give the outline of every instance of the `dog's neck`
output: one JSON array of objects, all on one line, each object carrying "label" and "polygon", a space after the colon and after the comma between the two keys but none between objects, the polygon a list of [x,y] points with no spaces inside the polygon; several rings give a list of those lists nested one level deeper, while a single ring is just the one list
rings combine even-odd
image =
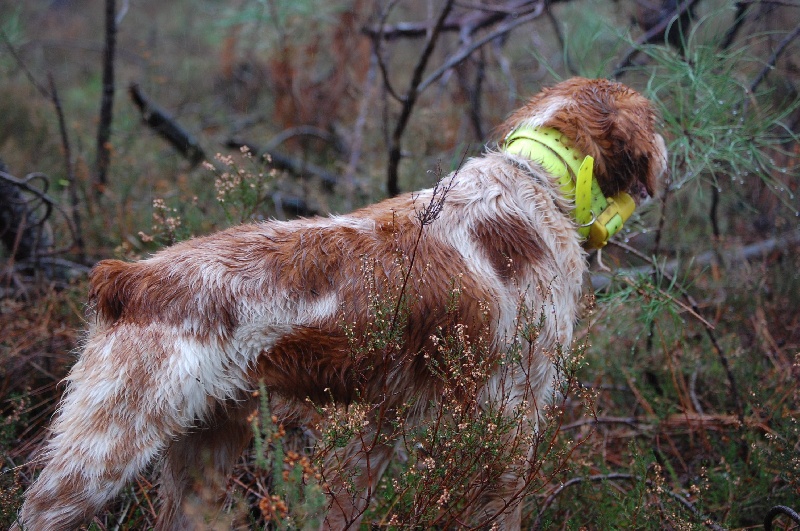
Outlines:
[{"label": "dog's neck", "polygon": [[619,231],[635,209],[635,203],[629,194],[623,192],[612,197],[605,196],[593,174],[594,159],[590,156],[585,156],[569,144],[567,138],[557,130],[552,128],[539,128],[522,126],[508,134],[503,143],[503,151],[537,162],[549,173],[557,178],[561,191],[565,198],[574,204],[572,214],[578,225],[578,232],[584,240],[584,246],[588,249],[598,249],[604,247],[610,238]]}]

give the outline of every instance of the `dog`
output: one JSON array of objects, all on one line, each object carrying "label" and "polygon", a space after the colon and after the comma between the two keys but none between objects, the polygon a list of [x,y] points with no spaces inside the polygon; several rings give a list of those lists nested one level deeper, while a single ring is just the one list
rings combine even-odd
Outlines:
[{"label": "dog", "polygon": [[[541,91],[500,126],[498,147],[466,163],[434,188],[392,198],[345,215],[247,224],[175,244],[140,262],[100,261],[90,277],[90,324],[82,354],[66,379],[68,384],[42,455],[43,470],[28,490],[18,518],[25,530],[71,530],[89,519],[150,463],[161,460],[159,530],[195,527],[185,507],[198,477],[220,486],[253,436],[248,419],[254,408],[252,393],[262,381],[269,392],[290,403],[345,404],[357,399],[392,410],[413,399],[424,405],[441,387],[424,358],[436,355],[436,331],[458,322],[486,322],[491,330],[490,350],[500,351],[514,333],[520,303],[543,312],[540,336],[524,351],[525,376],[497,370],[479,393],[488,401],[502,400],[514,407],[525,407],[533,429],[553,389],[554,367],[550,352],[570,346],[578,316],[588,248],[602,247],[630,214],[632,200],[657,194],[666,168],[666,151],[652,103],[635,91],[615,81],[573,78]],[[354,472],[349,490],[331,480],[325,529],[357,528],[372,491],[395,451],[391,442],[364,443],[364,436],[351,440],[338,456]],[[417,303],[408,306],[401,328],[401,357],[374,350],[365,364],[354,362],[344,322],[356,337],[371,325],[369,292],[363,280],[366,262],[370,277],[384,283],[401,275]],[[499,477],[474,509],[504,530],[521,526],[518,474],[511,469]],[[455,278],[459,293],[455,308],[447,310]]]}]

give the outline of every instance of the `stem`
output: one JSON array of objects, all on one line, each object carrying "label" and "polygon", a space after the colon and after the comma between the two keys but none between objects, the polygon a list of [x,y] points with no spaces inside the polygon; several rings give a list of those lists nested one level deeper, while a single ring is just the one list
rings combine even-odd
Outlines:
[{"label": "stem", "polygon": [[50,98],[55,108],[58,120],[59,129],[64,155],[65,168],[71,206],[71,214],[72,228],[74,236],[74,242],[77,249],[78,261],[83,264],[86,258],[81,226],[81,220],[79,206],[80,205],[77,187],[77,182],[75,177],[70,145],[63,112],[52,74],[48,74],[48,79],[50,87]]},{"label": "stem", "polygon": [[420,92],[425,88],[421,84],[422,77],[439,37],[446,18],[454,6],[454,0],[447,0],[433,28],[415,68],[406,94],[403,98],[402,110],[393,134],[389,151],[389,157],[387,177],[387,191],[390,197],[397,196],[400,192],[398,181],[398,169],[401,156],[401,138],[408,124],[414,106]]},{"label": "stem", "polygon": [[98,195],[102,194],[107,184],[107,175],[110,163],[110,154],[111,150],[110,141],[113,108],[114,86],[114,60],[117,31],[115,9],[115,0],[105,0],[105,44],[103,56],[103,87],[97,136],[97,152],[95,186],[95,193]]}]

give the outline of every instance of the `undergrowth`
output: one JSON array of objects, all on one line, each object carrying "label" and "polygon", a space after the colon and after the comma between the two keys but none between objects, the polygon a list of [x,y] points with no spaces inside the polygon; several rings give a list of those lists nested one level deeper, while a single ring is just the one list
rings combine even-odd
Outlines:
[{"label": "undergrowth", "polygon": [[[725,48],[718,28],[733,6],[705,6],[683,40],[683,51],[660,44],[637,45],[639,66],[626,71],[622,80],[646,93],[658,106],[669,151],[670,185],[601,257],[617,274],[609,275],[593,258],[593,276],[606,279],[579,328],[579,341],[559,354],[559,392],[534,431],[522,415],[501,416],[497,408],[479,408],[477,391],[493,369],[512,366],[521,358],[514,344],[499,360],[487,357],[486,332],[479,323],[462,323],[436,336],[441,356],[427,361],[443,390],[440,400],[409,403],[405,410],[380,412],[365,403],[331,404],[303,424],[279,416],[280,405],[260,388],[261,405],[251,418],[256,441],[236,467],[226,508],[241,528],[315,528],[322,517],[326,484],[339,449],[381,415],[383,442],[396,440],[395,457],[372,496],[364,520],[377,528],[465,528],[471,503],[502,467],[512,462],[524,475],[524,527],[538,529],[737,529],[759,527],[771,506],[797,507],[800,499],[800,255],[797,234],[799,199],[796,79],[778,67],[756,84],[779,34],[751,31]],[[97,201],[89,191],[91,120],[70,122],[87,237],[93,256],[141,257],[167,244],[244,221],[257,221],[277,215],[274,198],[289,177],[249,152],[223,155],[194,170],[170,156],[156,138],[140,134],[138,118],[123,106],[115,123],[115,179],[106,197]],[[268,4],[247,2],[240,14],[227,11],[206,35],[197,30],[201,19],[189,19],[178,34],[192,50],[210,50],[236,35],[234,61],[201,73],[194,65],[209,63],[210,54],[180,67],[170,79],[170,58],[143,38],[136,49],[154,96],[173,94],[180,119],[190,114],[181,98],[213,77],[213,101],[230,99],[240,113],[266,103],[282,127],[309,109],[291,98],[318,102],[323,85],[336,90],[327,123],[332,131],[358,114],[354,96],[372,94],[353,60],[342,83],[338,69],[322,72],[317,86],[306,56],[323,48],[332,61],[357,55],[329,46],[335,37],[323,28],[343,28],[348,9],[330,8],[317,13],[318,38],[273,34],[259,42],[259,29],[285,19],[296,27],[309,4],[281,8],[272,20]],[[0,526],[10,525],[37,466],[29,462],[39,448],[79,342],[86,288],[83,271],[73,280],[50,281],[16,270],[10,261],[0,274],[0,456]],[[542,33],[578,27],[588,31],[565,32],[564,48],[543,45],[538,32],[508,54],[519,68],[510,71],[500,46],[481,58],[490,104],[506,103],[519,93],[534,93],[545,73],[566,78],[571,64],[580,72],[605,75],[631,42],[624,31],[606,28],[589,4],[552,4],[555,18],[569,11],[569,24],[535,26]],[[36,97],[9,55],[0,55],[0,68],[9,80],[0,102],[5,127],[0,128],[0,146],[17,167],[34,165],[58,176],[63,163],[47,106],[13,105]],[[412,127],[407,173],[430,164],[424,159],[468,142],[462,115],[464,80],[480,71],[477,60],[464,67],[459,89],[442,84],[439,94],[420,101],[438,112],[422,112]],[[402,276],[390,286],[373,286],[370,311],[387,319],[360,338],[350,334],[353,357],[363,357],[369,349],[395,349],[405,313],[416,302],[404,292]],[[95,520],[92,529],[144,529],[154,524],[156,485],[144,474]],[[64,62],[54,69],[68,115],[92,115],[98,79],[79,84],[86,58],[77,66]],[[266,83],[264,71],[306,65],[292,98],[271,97],[225,73],[239,59],[238,70]],[[379,174],[383,120],[392,114],[388,103],[382,112],[368,113],[362,172]],[[14,7],[0,24],[13,46],[33,46],[23,6]],[[340,172],[348,161],[332,160],[337,149],[314,142],[302,144],[310,159]],[[294,187],[321,205],[348,203],[300,184]],[[524,332],[533,339],[539,322],[535,309],[520,309]],[[205,99],[202,124],[212,132],[222,121]],[[67,181],[57,177],[49,193],[66,205]],[[380,196],[380,184],[355,181],[367,197]],[[408,46],[399,47],[391,59],[410,65]],[[619,6],[603,5],[602,20],[620,17]],[[258,60],[258,52],[285,54],[271,62]],[[69,231],[55,222],[55,234],[65,239]],[[743,249],[764,249],[743,259]]]}]

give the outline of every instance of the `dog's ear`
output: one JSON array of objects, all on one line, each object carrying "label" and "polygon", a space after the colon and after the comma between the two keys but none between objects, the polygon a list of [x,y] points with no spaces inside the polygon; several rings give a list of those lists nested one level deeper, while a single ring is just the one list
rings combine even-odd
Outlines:
[{"label": "dog's ear", "polygon": [[656,116],[652,104],[637,92],[619,83],[603,79],[572,78],[543,91],[537,95],[524,107],[512,115],[499,130],[503,135],[521,125],[537,127],[551,127],[558,130],[574,143],[574,147],[586,155],[591,155],[595,160],[595,174],[605,194],[612,195],[634,188],[637,183],[645,188],[648,194],[652,196],[657,192],[659,180],[665,166],[663,142],[655,132]]}]

